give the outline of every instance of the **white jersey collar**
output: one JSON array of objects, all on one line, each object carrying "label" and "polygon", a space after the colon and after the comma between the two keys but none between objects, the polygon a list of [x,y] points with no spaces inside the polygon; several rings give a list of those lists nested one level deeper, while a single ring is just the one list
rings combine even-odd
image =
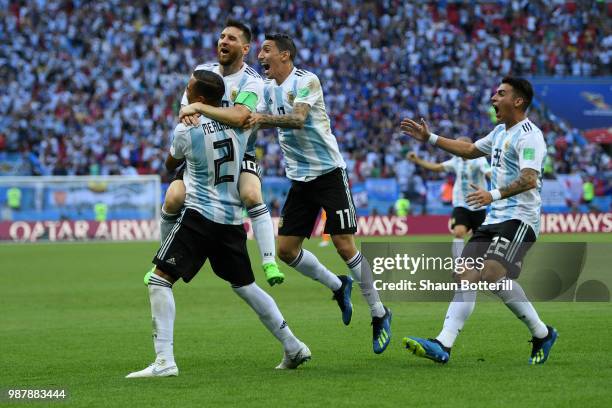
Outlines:
[{"label": "white jersey collar", "polygon": [[[525,119],[517,123],[509,129],[505,129],[506,133],[509,133],[516,128],[529,121],[528,117],[527,119],[526,117]],[[505,128],[505,125],[504,126]]]},{"label": "white jersey collar", "polygon": [[[229,78],[242,75],[245,71],[248,65],[249,64],[247,64],[243,62],[243,64],[241,68],[239,70],[232,74],[228,75],[222,75],[223,78]],[[221,72],[221,69],[218,71]],[[220,66],[221,68],[221,65]]]},{"label": "white jersey collar", "polygon": [[274,81],[276,82],[277,86],[281,86],[289,80],[294,76],[297,70],[298,69],[294,66],[292,70],[288,76],[287,76],[283,82],[279,84],[275,79]]}]

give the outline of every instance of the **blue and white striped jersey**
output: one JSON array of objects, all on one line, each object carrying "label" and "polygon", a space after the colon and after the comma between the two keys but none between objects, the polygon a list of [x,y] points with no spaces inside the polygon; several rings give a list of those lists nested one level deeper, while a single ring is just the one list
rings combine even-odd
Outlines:
[{"label": "blue and white striped jersey", "polygon": [[537,188],[529,190],[511,197],[493,202],[489,212],[483,224],[496,224],[512,219],[521,220],[532,227],[536,235],[538,235],[540,224],[541,201],[540,192],[542,184],[541,178],[543,162],[546,155],[546,147],[542,132],[529,119],[525,119],[506,131],[504,124],[498,125],[485,137],[475,142],[476,148],[491,157],[492,175],[491,179],[492,189],[497,189],[508,185],[513,181],[519,178],[521,170],[527,168],[533,169],[539,172]]},{"label": "blue and white striped jersey", "polygon": [[200,126],[186,126],[180,123],[175,129],[170,154],[177,159],[185,159],[186,166],[183,178],[186,189],[185,207],[195,209],[208,219],[216,223],[238,225],[243,223],[242,212],[242,203],[240,199],[237,186],[241,164],[246,149],[247,141],[252,131],[233,128],[203,116],[200,116]]},{"label": "blue and white striped jersey", "polygon": [[466,195],[473,191],[469,184],[474,184],[486,190],[488,189],[485,175],[492,171],[486,158],[482,157],[474,160],[466,160],[456,156],[442,163],[441,163],[445,170],[454,172],[456,176],[453,188],[453,194],[452,203],[453,207],[462,207],[472,211],[477,210],[466,203]]},{"label": "blue and white striped jersey", "polygon": [[278,129],[279,135],[279,143],[284,154],[286,165],[286,174],[289,179],[299,181],[310,181],[337,168],[346,168],[335,137],[331,131],[330,120],[327,114],[320,82],[316,75],[304,70],[294,68],[282,84],[277,84],[275,80],[265,80],[264,99],[266,103],[268,113],[275,115],[289,114],[293,112],[293,106],[297,103],[306,103],[311,107],[303,128],[299,129]]},{"label": "blue and white striped jersey", "polygon": [[[206,63],[197,66],[193,71],[205,70],[210,71],[219,75],[223,78],[225,89],[225,94],[222,100],[222,107],[229,107],[234,106],[234,103],[239,94],[243,92],[253,92],[257,97],[257,102],[254,110],[252,106],[244,105],[252,111],[262,111],[266,110],[263,95],[264,82],[260,75],[251,67],[248,64],[244,63],[241,69],[234,74],[223,76],[220,71],[220,63]],[[256,132],[253,132],[248,142],[246,154],[255,155]],[[185,90],[181,102],[181,107],[188,104],[187,96]]]}]

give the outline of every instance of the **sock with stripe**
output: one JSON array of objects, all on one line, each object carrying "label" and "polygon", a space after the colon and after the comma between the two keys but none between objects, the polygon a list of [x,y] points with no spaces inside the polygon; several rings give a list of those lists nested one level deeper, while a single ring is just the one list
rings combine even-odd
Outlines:
[{"label": "sock with stripe", "polygon": [[253,231],[259,250],[263,264],[275,262],[276,254],[274,229],[272,219],[269,211],[264,203],[260,203],[248,209],[248,213],[252,223]]},{"label": "sock with stripe", "polygon": [[296,259],[289,264],[289,266],[295,269],[304,275],[322,283],[323,284],[333,291],[337,290],[341,287],[342,283],[338,277],[327,269],[312,253],[302,248]]},{"label": "sock with stripe", "polygon": [[472,313],[475,307],[475,303],[477,292],[472,290],[457,290],[448,308],[442,330],[436,338],[442,345],[448,348],[452,347],[457,337],[463,328],[465,323]]},{"label": "sock with stripe", "polygon": [[[459,334],[463,328],[465,323],[472,313],[475,307],[475,303],[477,292],[470,290],[457,290],[448,307],[442,330],[435,339],[445,347],[451,348]],[[452,255],[455,259],[461,257],[465,244],[464,239],[454,237],[452,244]]]},{"label": "sock with stripe", "polygon": [[463,238],[454,238],[452,244],[452,254],[453,258],[456,258],[460,257],[463,251],[465,244],[465,242]]},{"label": "sock with stripe", "polygon": [[175,317],[175,304],[172,289],[172,284],[162,277],[154,274],[149,277],[148,286],[153,324],[153,336],[155,351],[158,359],[164,359],[168,363],[174,363],[173,344],[173,329]]},{"label": "sock with stripe", "polygon": [[175,225],[177,221],[180,216],[180,213],[172,214],[166,212],[162,207],[161,213],[160,226],[160,231],[161,243],[163,243],[172,229]]},{"label": "sock with stripe", "polygon": [[235,292],[239,296],[255,311],[259,318],[268,330],[282,343],[284,348],[287,353],[293,353],[299,350],[301,345],[290,329],[272,297],[264,291],[255,283],[239,287],[232,287]]},{"label": "sock with stripe", "polygon": [[[519,283],[513,280],[510,280],[511,285],[509,290],[505,290],[501,289],[492,293],[496,294],[505,304],[529,329],[533,337],[539,338],[543,338],[547,336],[548,330],[545,324],[541,321],[537,312],[533,306],[528,300],[522,288]],[[502,282],[508,279],[504,278],[498,282]]]},{"label": "sock with stripe", "polygon": [[352,276],[358,283],[363,296],[370,308],[371,314],[374,317],[383,317],[385,314],[385,310],[378,293],[373,284],[372,272],[369,263],[365,257],[358,251],[356,255],[348,261],[346,262]]}]

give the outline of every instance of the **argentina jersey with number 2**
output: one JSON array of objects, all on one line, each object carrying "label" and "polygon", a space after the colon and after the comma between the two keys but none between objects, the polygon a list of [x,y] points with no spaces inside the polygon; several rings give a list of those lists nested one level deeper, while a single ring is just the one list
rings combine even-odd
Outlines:
[{"label": "argentina jersey with number 2", "polygon": [[211,221],[222,224],[238,225],[243,223],[242,214],[242,205],[238,191],[237,184],[240,173],[240,167],[251,131],[232,128],[202,115],[199,126],[187,126],[180,124],[176,127],[170,153],[175,159],[185,159],[186,167],[183,179],[186,190],[185,207],[195,209]]}]

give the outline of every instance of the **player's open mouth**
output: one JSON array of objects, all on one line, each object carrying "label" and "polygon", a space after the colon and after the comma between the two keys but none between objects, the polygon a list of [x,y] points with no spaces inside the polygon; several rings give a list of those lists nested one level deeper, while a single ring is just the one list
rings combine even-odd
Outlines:
[{"label": "player's open mouth", "polygon": [[267,74],[270,68],[270,65],[266,63],[261,63],[262,68],[264,72],[265,73]]},{"label": "player's open mouth", "polygon": [[220,48],[220,53],[223,55],[228,55],[230,52],[230,50],[226,48]]}]

